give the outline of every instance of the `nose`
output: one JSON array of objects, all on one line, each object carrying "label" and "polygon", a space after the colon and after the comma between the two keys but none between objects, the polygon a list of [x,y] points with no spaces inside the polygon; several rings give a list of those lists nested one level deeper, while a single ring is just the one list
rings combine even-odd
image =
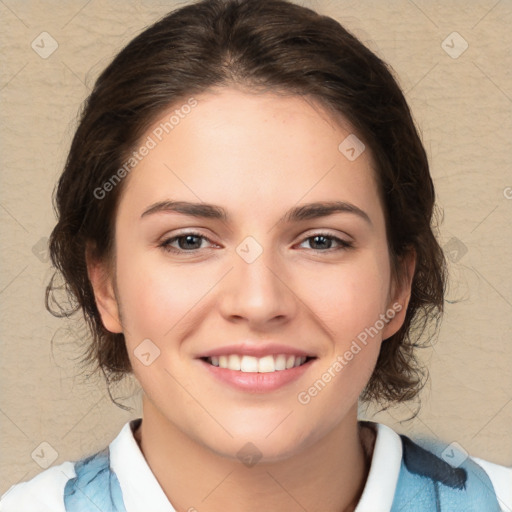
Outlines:
[{"label": "nose", "polygon": [[273,255],[271,250],[265,250],[253,261],[244,258],[242,252],[233,254],[233,268],[223,281],[220,292],[219,302],[221,314],[229,321],[244,321],[254,328],[262,328],[268,324],[283,323],[290,321],[296,313],[299,301],[294,290],[294,284],[291,272],[287,271],[283,261],[279,261],[277,256]]}]

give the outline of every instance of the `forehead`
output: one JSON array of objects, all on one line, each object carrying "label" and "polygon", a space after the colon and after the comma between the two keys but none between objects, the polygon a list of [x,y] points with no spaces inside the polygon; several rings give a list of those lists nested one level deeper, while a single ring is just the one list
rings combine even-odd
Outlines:
[{"label": "forehead", "polygon": [[[354,202],[364,203],[367,208],[378,196],[370,152],[367,147],[356,159],[347,159],[346,145],[359,140],[346,120],[328,113],[320,104],[312,99],[293,95],[285,96],[267,92],[261,94],[244,92],[230,88],[221,88],[184,100],[163,112],[140,139],[135,150],[147,143],[152,147],[129,174],[124,195],[130,196],[130,204],[141,209],[151,202],[168,199],[177,199],[229,204],[235,209],[260,209],[301,202],[350,199]],[[354,147],[358,152],[362,146]]]}]

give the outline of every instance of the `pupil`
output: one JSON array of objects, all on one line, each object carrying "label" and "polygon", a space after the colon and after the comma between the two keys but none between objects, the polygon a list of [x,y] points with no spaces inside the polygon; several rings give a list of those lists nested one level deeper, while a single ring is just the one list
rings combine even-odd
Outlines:
[{"label": "pupil", "polygon": [[[190,242],[193,244],[191,241],[191,239],[198,238],[196,235],[187,235],[184,237],[182,237],[182,241],[183,239],[185,240],[185,244],[188,244]],[[184,247],[183,246],[183,244],[180,244],[182,247],[180,248],[190,248],[191,247],[187,245]],[[197,246],[197,241],[196,244]]]},{"label": "pupil", "polygon": [[321,246],[325,246],[325,244],[330,242],[330,240],[326,240],[328,239],[324,236],[322,235],[318,235],[314,237],[314,244],[317,244],[317,242],[319,239],[323,239],[325,241],[324,244],[320,243]]}]

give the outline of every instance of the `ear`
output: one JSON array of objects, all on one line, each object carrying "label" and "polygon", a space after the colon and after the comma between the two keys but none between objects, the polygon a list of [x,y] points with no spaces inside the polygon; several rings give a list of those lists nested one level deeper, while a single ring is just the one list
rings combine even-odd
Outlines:
[{"label": "ear", "polygon": [[383,341],[392,336],[401,328],[404,322],[411,294],[412,287],[412,283],[416,266],[416,252],[411,248],[403,257],[399,263],[402,267],[400,272],[402,277],[399,281],[393,281],[387,310],[386,317],[390,319],[383,329],[382,334]]},{"label": "ear", "polygon": [[106,262],[100,261],[94,257],[92,248],[88,245],[86,253],[87,271],[94,292],[96,304],[104,326],[107,330],[113,333],[121,333],[123,330],[120,319],[119,308],[115,294],[112,273]]}]

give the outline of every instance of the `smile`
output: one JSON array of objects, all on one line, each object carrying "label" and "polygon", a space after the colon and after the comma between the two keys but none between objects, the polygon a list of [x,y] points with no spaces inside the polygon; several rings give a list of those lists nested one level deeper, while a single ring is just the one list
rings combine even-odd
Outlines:
[{"label": "smile", "polygon": [[202,358],[207,362],[213,366],[226,369],[248,373],[270,373],[278,371],[282,371],[301,366],[313,358],[310,357],[281,354],[273,355],[268,355],[259,358],[247,355],[229,354],[231,355],[225,355],[208,357]]},{"label": "smile", "polygon": [[200,363],[210,376],[223,385],[228,386],[239,391],[259,394],[271,392],[290,385],[301,377],[315,362],[317,358],[301,355],[279,354],[265,355],[258,357],[248,355],[228,354],[207,356],[199,358]]}]

